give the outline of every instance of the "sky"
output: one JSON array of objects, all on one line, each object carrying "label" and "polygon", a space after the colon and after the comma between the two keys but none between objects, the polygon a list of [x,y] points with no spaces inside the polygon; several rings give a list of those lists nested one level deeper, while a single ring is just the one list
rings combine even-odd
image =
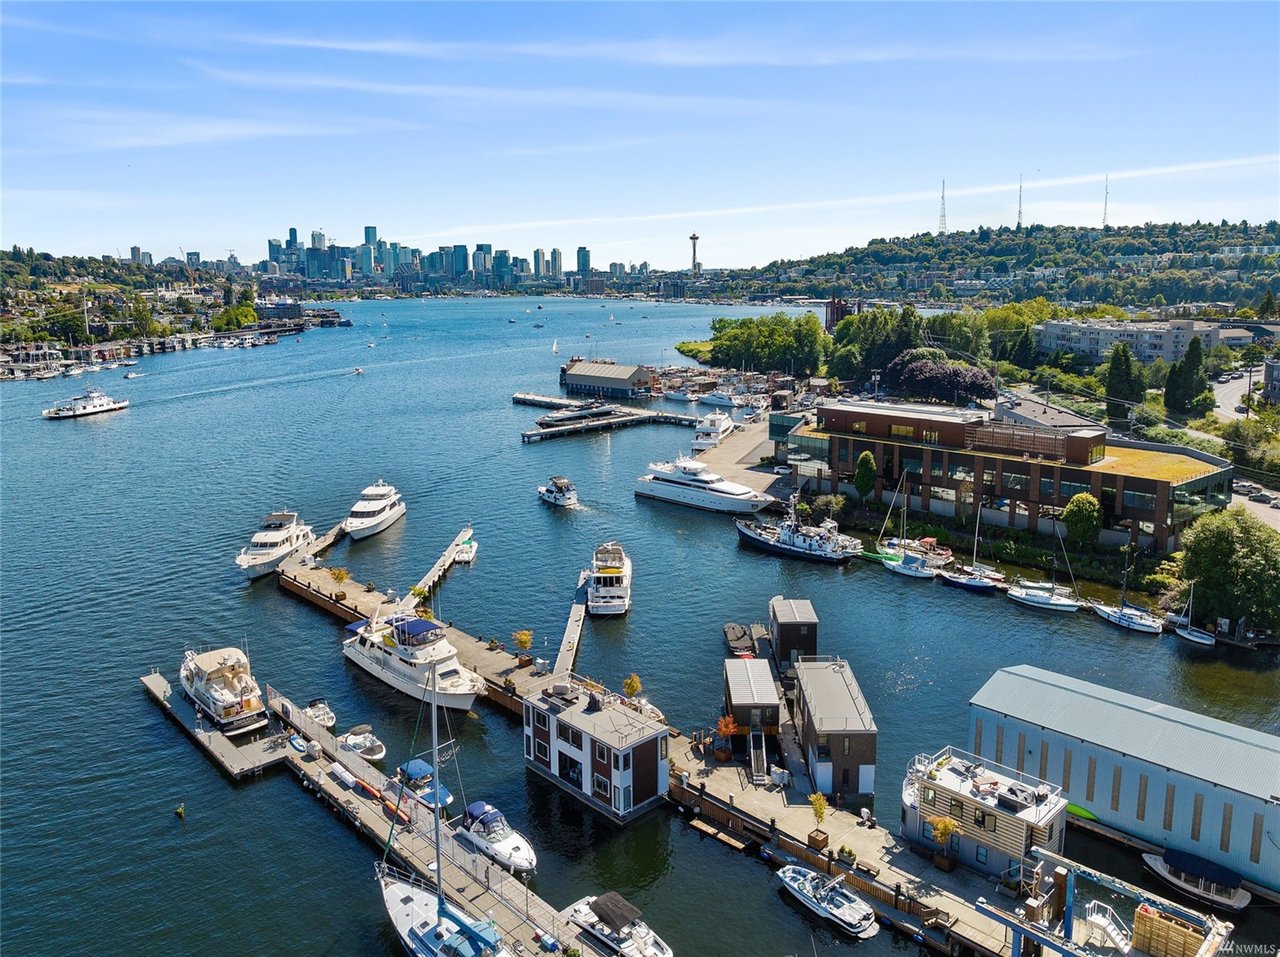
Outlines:
[{"label": "sky", "polygon": [[1274,71],[1280,3],[816,4],[21,3],[0,7],[0,242],[61,254],[101,255],[139,245],[159,260],[185,249],[248,263],[266,258],[267,239],[320,229],[334,242],[357,246],[369,224],[385,239],[423,248],[485,242],[531,259],[534,248],[561,248],[570,269],[578,245],[591,248],[593,266],[647,261],[656,269],[688,266],[693,231],[704,268],[755,266],[938,229],[943,180],[949,230],[1015,224],[1022,176],[1024,223],[1102,225],[1105,185],[1110,225],[1280,218],[1280,89]]}]

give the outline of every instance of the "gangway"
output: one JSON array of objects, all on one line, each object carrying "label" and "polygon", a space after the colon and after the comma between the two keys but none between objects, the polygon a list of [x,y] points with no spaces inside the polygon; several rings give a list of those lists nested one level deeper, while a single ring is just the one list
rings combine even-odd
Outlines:
[{"label": "gangway", "polygon": [[1121,920],[1112,907],[1102,901],[1094,899],[1086,904],[1086,921],[1091,927],[1100,930],[1103,935],[1121,954],[1128,955],[1131,949],[1131,933]]},{"label": "gangway", "polygon": [[751,780],[754,785],[766,785],[769,781],[764,736],[763,731],[759,729],[752,729],[750,737],[751,761]]}]

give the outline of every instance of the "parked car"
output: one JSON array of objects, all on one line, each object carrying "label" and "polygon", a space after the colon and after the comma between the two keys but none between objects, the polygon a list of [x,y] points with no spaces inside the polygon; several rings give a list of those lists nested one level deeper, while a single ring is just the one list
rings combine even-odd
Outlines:
[{"label": "parked car", "polygon": [[1280,498],[1269,503],[1269,507],[1273,509],[1280,509]]},{"label": "parked car", "polygon": [[1240,380],[1245,377],[1243,372],[1237,370],[1237,371],[1231,373],[1230,378],[1233,380]]},{"label": "parked car", "polygon": [[1249,496],[1249,501],[1266,504],[1272,504],[1276,497],[1265,491],[1259,491]]},{"label": "parked car", "polygon": [[1240,404],[1235,406],[1235,412],[1242,414],[1248,412],[1248,407],[1242,404]]},{"label": "parked car", "polygon": [[1223,373],[1216,379],[1217,383],[1222,384],[1230,382],[1230,375]]},{"label": "parked car", "polygon": [[774,474],[783,475],[790,475],[792,471],[792,466],[783,464],[774,466],[773,471]]}]

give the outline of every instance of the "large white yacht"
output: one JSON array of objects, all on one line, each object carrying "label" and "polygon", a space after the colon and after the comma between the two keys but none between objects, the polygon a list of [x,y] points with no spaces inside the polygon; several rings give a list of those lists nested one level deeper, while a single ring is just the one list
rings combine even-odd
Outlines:
[{"label": "large white yacht", "polygon": [[733,432],[735,424],[728,414],[718,411],[714,411],[700,419],[696,425],[692,447],[695,452],[717,447],[721,440]]},{"label": "large white yacht", "polygon": [[741,514],[756,512],[775,501],[773,497],[740,484],[728,481],[721,476],[709,471],[706,463],[680,456],[675,462],[651,463],[649,467],[651,471],[637,480],[636,495],[695,507],[711,511]]},{"label": "large white yacht", "polygon": [[698,400],[703,404],[734,408],[742,405],[742,401],[735,396],[722,390],[716,390],[700,395]]},{"label": "large white yacht", "polygon": [[129,406],[129,401],[112,399],[97,389],[88,389],[84,395],[68,399],[62,404],[43,410],[41,414],[44,418],[57,419],[82,417],[124,409]]},{"label": "large white yacht", "polygon": [[273,512],[264,519],[258,531],[253,535],[250,545],[242,549],[234,561],[252,580],[277,569],[283,562],[298,551],[314,542],[315,538],[312,528],[302,523],[295,512]]},{"label": "large white yacht", "polygon": [[617,615],[626,613],[631,605],[632,562],[619,543],[610,541],[603,544],[595,551],[587,589],[587,611],[594,615]]},{"label": "large white yacht", "polygon": [[395,487],[380,480],[362,490],[360,499],[355,503],[343,524],[344,530],[354,539],[359,540],[376,534],[389,527],[405,514],[406,505]]},{"label": "large white yacht", "polygon": [[348,637],[343,641],[343,655],[388,685],[417,700],[426,700],[436,706],[464,711],[469,711],[476,697],[484,692],[484,679],[460,664],[456,650],[446,638],[444,629],[439,623],[419,618],[415,614],[401,613],[382,619],[357,622],[347,626]]},{"label": "large white yacht", "polygon": [[228,736],[236,736],[267,726],[268,713],[256,681],[251,673],[247,656],[238,648],[228,647],[201,653],[191,650],[186,651],[180,670],[180,683],[185,693],[213,722],[219,731]]}]

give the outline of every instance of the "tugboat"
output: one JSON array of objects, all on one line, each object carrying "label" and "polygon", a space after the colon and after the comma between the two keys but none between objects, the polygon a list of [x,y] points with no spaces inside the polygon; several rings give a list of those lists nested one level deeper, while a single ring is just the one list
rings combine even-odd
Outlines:
[{"label": "tugboat", "polygon": [[771,553],[829,563],[840,564],[858,556],[864,547],[859,539],[839,533],[837,522],[829,517],[816,527],[803,525],[796,516],[797,495],[793,494],[789,500],[787,517],[777,525],[743,520],[735,522],[741,542]]}]

